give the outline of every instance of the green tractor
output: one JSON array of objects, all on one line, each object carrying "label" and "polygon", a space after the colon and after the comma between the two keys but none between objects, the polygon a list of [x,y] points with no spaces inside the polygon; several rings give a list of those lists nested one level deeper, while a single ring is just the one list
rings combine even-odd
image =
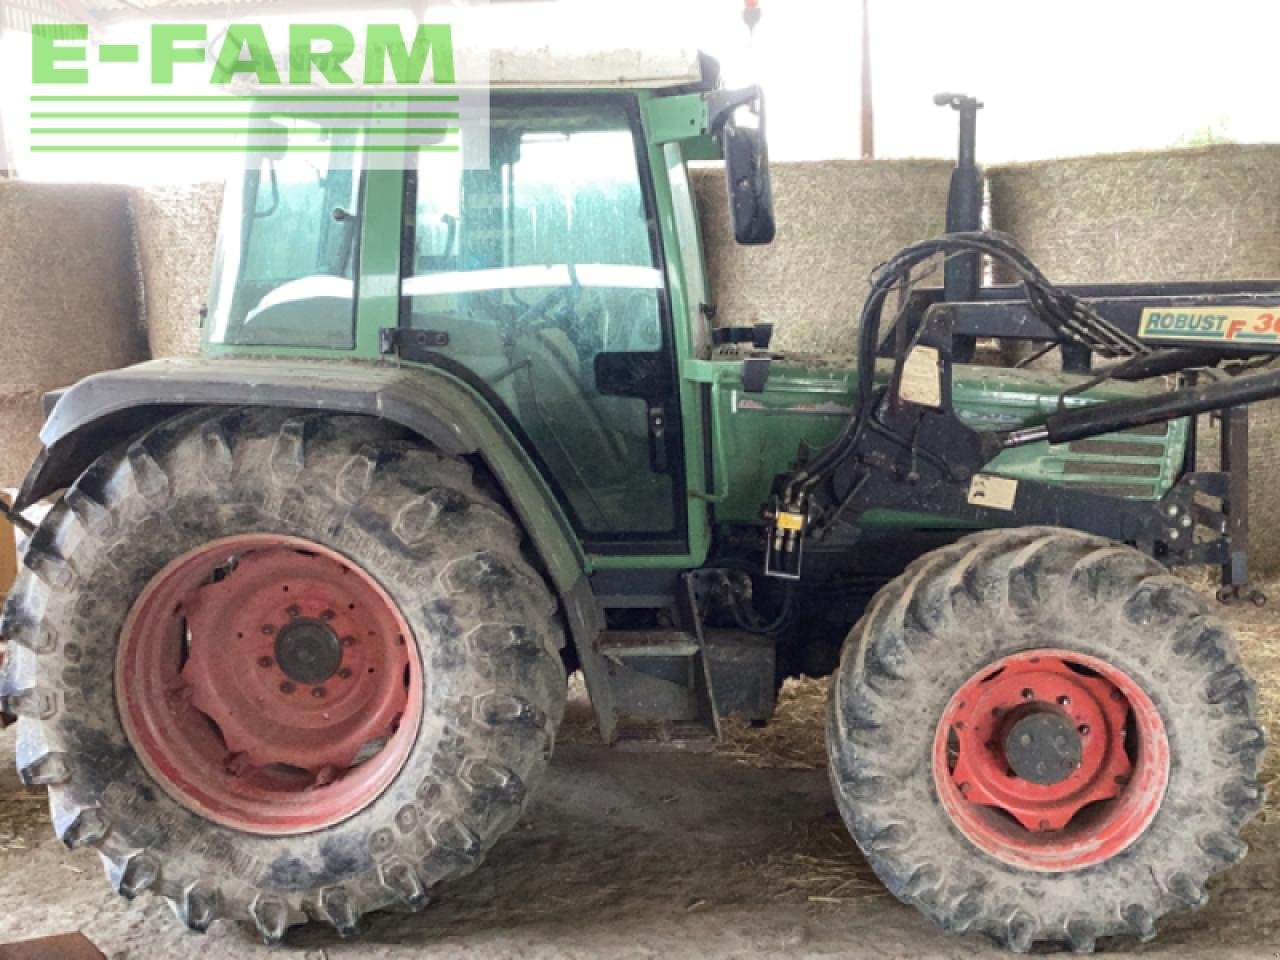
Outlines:
[{"label": "green tractor", "polygon": [[[979,231],[972,99],[948,96],[963,126],[946,236],[907,248],[877,272],[849,359],[771,351],[768,327],[714,326],[689,163],[721,157],[737,241],[766,244],[774,233],[761,93],[722,89],[713,63],[694,55],[664,74],[582,88],[494,85],[488,170],[466,170],[454,155],[424,151],[406,170],[355,169],[322,152],[281,152],[229,184],[200,359],[156,361],[91,377],[52,397],[40,453],[14,509],[57,498],[30,540],[4,614],[0,709],[18,718],[17,766],[25,783],[48,786],[55,830],[68,847],[96,849],[121,895],[158,894],[197,932],[221,918],[252,925],[271,944],[309,920],[350,936],[371,911],[424,907],[442,883],[471,871],[519,817],[548,764],[566,697],[566,671],[582,670],[604,741],[712,742],[726,715],[767,722],[783,677],[833,672],[828,731],[832,789],[853,836],[888,888],[951,932],[980,932],[1020,952],[1046,942],[1089,952],[1102,937],[1152,937],[1161,916],[1205,902],[1205,881],[1245,855],[1239,831],[1263,802],[1256,692],[1227,629],[1171,565],[1221,566],[1224,601],[1252,597],[1245,568],[1247,403],[1280,394],[1280,373],[1237,376],[1280,349],[1280,283],[1054,287],[1007,238]],[[986,338],[1030,342],[1062,363],[1008,368],[974,362]],[[1196,414],[1221,412],[1222,469],[1197,466]],[[985,259],[1019,280],[1013,287],[981,284]],[[943,257],[942,287],[914,282]]]}]

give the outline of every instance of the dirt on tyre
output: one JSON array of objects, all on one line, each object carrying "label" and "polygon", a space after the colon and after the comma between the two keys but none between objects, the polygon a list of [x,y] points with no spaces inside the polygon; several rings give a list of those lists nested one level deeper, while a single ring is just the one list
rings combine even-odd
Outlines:
[{"label": "dirt on tyre", "polygon": [[563,636],[555,601],[522,552],[522,532],[461,462],[437,456],[393,426],[364,418],[269,410],[225,409],[179,415],[92,466],[51,512],[33,539],[3,617],[9,652],[0,677],[0,705],[19,716],[18,767],[24,782],[48,786],[56,834],[69,846],[97,849],[113,887],[129,898],[148,890],[166,898],[186,925],[202,932],[218,917],[252,924],[266,941],[279,942],[290,926],[315,918],[350,936],[364,914],[384,908],[422,908],[438,883],[470,871],[519,816],[547,764],[564,704]]},{"label": "dirt on tyre", "polygon": [[1258,776],[1264,745],[1253,683],[1241,665],[1234,639],[1191,587],[1133,548],[1055,528],[1026,528],[974,535],[921,558],[881,592],[850,636],[831,690],[828,718],[830,771],[839,808],[857,843],[889,890],[949,931],[983,933],[1018,953],[1049,943],[1088,953],[1102,937],[1152,938],[1162,915],[1204,905],[1206,880],[1245,856],[1240,830],[1263,804]]}]

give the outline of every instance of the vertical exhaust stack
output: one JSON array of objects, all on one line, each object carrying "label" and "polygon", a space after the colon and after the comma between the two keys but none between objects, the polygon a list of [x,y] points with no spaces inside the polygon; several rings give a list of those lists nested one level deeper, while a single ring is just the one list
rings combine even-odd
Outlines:
[{"label": "vertical exhaust stack", "polygon": [[[984,107],[981,101],[963,94],[941,93],[934,96],[935,105],[949,106],[959,113],[959,142],[957,162],[951,178],[946,217],[946,230],[949,234],[982,230],[983,188],[981,171],[976,162],[976,112]],[[976,300],[982,284],[982,260],[977,253],[965,253],[947,257],[944,273],[944,299],[949,302]],[[975,348],[974,338],[961,338],[955,343],[955,361],[966,362],[972,359]]]}]

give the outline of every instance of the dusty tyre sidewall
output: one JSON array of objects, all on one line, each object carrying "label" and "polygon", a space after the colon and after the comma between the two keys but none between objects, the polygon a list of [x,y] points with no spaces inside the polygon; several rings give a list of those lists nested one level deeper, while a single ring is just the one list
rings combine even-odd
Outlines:
[{"label": "dusty tyre sidewall", "polygon": [[[273,896],[292,922],[321,913],[321,893],[339,887],[355,915],[397,903],[399,894],[385,879],[387,865],[409,865],[427,887],[473,868],[493,842],[513,824],[548,760],[564,697],[564,675],[556,652],[562,642],[547,588],[521,558],[518,529],[469,483],[469,470],[416,448],[391,428],[366,420],[242,411],[184,416],[151,433],[121,457],[106,457],[55,510],[32,545],[31,567],[16,590],[6,614],[16,653],[8,684],[49,693],[50,716],[21,720],[19,761],[59,754],[66,758],[70,778],[50,786],[55,826],[69,843],[97,846],[113,872],[142,852],[159,870],[153,889],[180,904],[194,886],[216,901],[218,914],[250,919],[256,900]],[[249,834],[214,824],[180,805],[147,773],[124,733],[113,690],[119,634],[133,603],[150,579],[174,558],[222,536],[271,532],[311,540],[346,556],[372,576],[396,603],[415,636],[422,672],[424,705],[419,730],[399,773],[379,796],[343,822],[315,833],[278,837]]]},{"label": "dusty tyre sidewall", "polygon": [[[1253,687],[1241,668],[1233,639],[1189,587],[1137,552],[1100,539],[1058,530],[1037,529],[977,535],[921,561],[882,593],[852,635],[832,690],[828,738],[832,779],[842,813],[858,843],[890,891],[921,909],[946,928],[981,930],[1019,950],[1044,939],[1089,947],[1095,938],[1118,934],[1150,935],[1152,921],[1171,910],[1201,905],[1204,880],[1227,865],[1221,835],[1233,837],[1257,807],[1256,778],[1262,746]],[[938,722],[951,697],[969,678],[1007,654],[1051,647],[1091,655],[1125,673],[1151,697],[1165,726],[1171,753],[1170,780],[1152,823],[1126,850],[1095,866],[1052,874],[1011,866],[978,849],[954,824],[937,795],[932,758]],[[1209,689],[1213,678],[1240,677],[1227,697]]]}]

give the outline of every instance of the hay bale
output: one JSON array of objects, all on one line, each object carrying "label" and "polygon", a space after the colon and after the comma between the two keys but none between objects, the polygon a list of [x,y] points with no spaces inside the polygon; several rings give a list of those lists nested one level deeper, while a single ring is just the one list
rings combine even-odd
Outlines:
[{"label": "hay bale", "polygon": [[951,162],[939,160],[836,161],[773,164],[772,170],[778,231],[775,243],[762,247],[741,247],[734,242],[728,214],[723,169],[717,166],[693,170],[717,325],[732,326],[764,322],[776,324],[774,346],[795,352],[852,351],[859,312],[869,288],[869,275],[884,260],[905,245],[943,232]]},{"label": "hay bale", "polygon": [[1203,279],[1217,280],[1280,277],[1280,146],[1217,145],[1195,149],[1085,157],[988,168],[992,227],[1012,234],[1055,283]]},{"label": "hay bale", "polygon": [[17,486],[38,449],[39,395],[102,370],[124,366],[145,359],[146,349],[137,324],[136,285],[126,191],[113,187],[43,184],[0,179],[0,222],[8,227],[6,241],[0,245],[0,415],[0,486]]},{"label": "hay bale", "polygon": [[43,420],[40,402],[40,391],[36,389],[14,390],[10,388],[10,392],[0,394],[0,488],[12,489],[20,485],[40,448],[38,436]]},{"label": "hay bale", "polygon": [[151,352],[154,357],[191,356],[200,352],[200,309],[207,301],[222,194],[221,184],[194,184],[133,190],[129,202],[135,230],[139,271],[142,285],[142,311]]},{"label": "hay bale", "polygon": [[137,308],[131,238],[125,190],[111,187],[29,183],[15,180],[0,181],[0,222],[8,227],[6,240],[0,247],[0,390],[7,393],[6,385],[23,384],[44,388],[66,385],[92,373],[133,363],[145,357],[145,349],[136,329]]},{"label": "hay bale", "polygon": [[[1193,149],[1087,157],[989,168],[992,227],[1012,234],[1052,281],[1065,283],[1280,278],[1280,145],[1217,145]],[[1258,570],[1280,568],[1280,503],[1264,480],[1280,468],[1280,400],[1253,407],[1250,453],[1252,529],[1251,559]],[[1206,430],[1203,449],[1217,449],[1213,435]]]}]

